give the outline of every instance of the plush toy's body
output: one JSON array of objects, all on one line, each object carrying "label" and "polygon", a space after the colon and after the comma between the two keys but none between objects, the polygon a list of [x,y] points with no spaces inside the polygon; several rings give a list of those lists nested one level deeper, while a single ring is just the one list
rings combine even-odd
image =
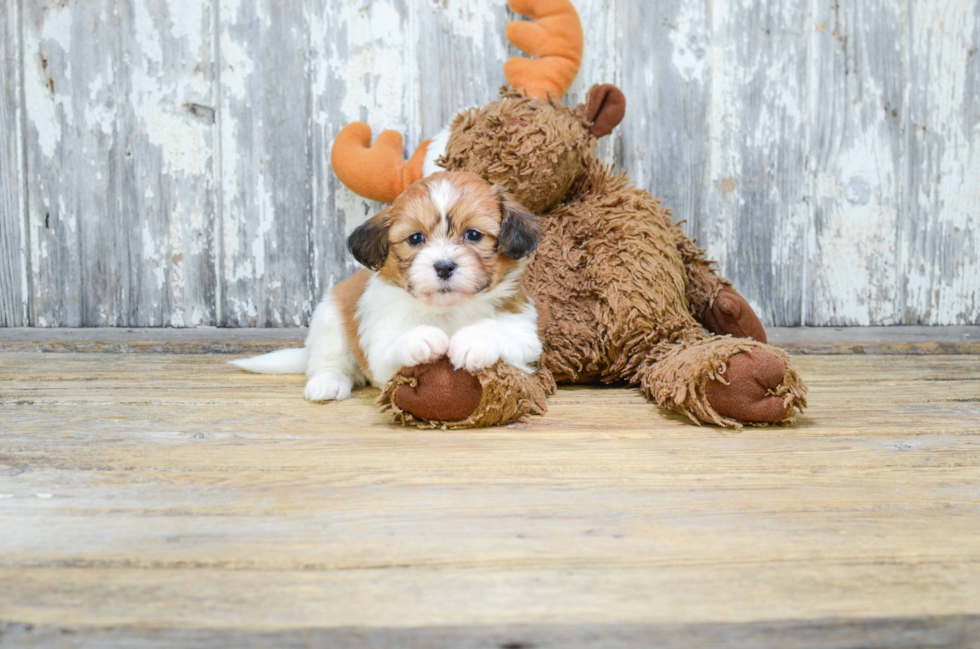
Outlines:
[{"label": "plush toy's body", "polygon": [[[567,0],[511,0],[512,9],[536,19],[535,23],[512,23],[507,33],[513,42],[540,59],[523,62],[542,67],[540,80],[522,66],[519,84],[509,61],[508,79],[520,90],[504,88],[498,101],[459,114],[445,133],[422,146],[410,162],[402,165],[388,149],[401,138],[383,134],[369,150],[370,130],[363,125],[351,125],[337,138],[332,159],[341,179],[361,195],[389,200],[421,173],[424,158],[443,169],[471,171],[503,187],[528,208],[541,215],[545,233],[525,275],[525,288],[541,312],[543,352],[539,371],[532,376],[501,364],[470,375],[443,363],[406,369],[389,384],[380,401],[406,423],[460,427],[500,424],[545,411],[545,398],[557,382],[585,383],[625,381],[639,385],[658,404],[687,414],[691,419],[732,426],[743,423],[791,421],[795,408],[805,406],[805,389],[783,352],[765,344],[765,331],[747,303],[714,270],[709,262],[655,198],[600,162],[594,154],[596,139],[612,131],[624,115],[625,99],[619,90],[609,85],[592,88],[586,103],[571,110],[557,100],[573,79],[582,45],[575,49],[577,17]],[[539,29],[532,49],[511,35]],[[559,34],[549,51],[548,30]],[[576,62],[569,77],[568,59]]]}]

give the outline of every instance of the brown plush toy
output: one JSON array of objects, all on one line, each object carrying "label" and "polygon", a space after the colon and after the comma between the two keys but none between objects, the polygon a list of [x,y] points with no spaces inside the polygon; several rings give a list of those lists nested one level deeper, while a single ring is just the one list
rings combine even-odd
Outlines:
[{"label": "brown plush toy", "polygon": [[784,352],[767,345],[765,331],[751,307],[721,276],[656,199],[595,158],[597,139],[610,133],[626,112],[624,94],[612,85],[593,86],[585,104],[570,109],[559,102],[577,74],[582,52],[582,29],[576,12],[568,0],[510,0],[511,9],[534,20],[509,24],[506,36],[534,59],[511,59],[504,68],[509,83],[496,102],[459,113],[445,132],[421,145],[409,162],[403,161],[401,136],[387,130],[370,149],[370,129],[362,123],[348,125],[338,136],[332,154],[333,169],[348,187],[367,198],[390,202],[413,181],[440,170],[466,170],[504,187],[515,199],[541,216],[545,233],[527,271],[524,287],[539,309],[544,352],[536,374],[531,375],[501,363],[475,374],[453,369],[447,360],[402,370],[385,388],[378,402],[401,422],[422,426],[470,427],[510,423],[546,411],[545,397],[560,383],[626,382],[637,385],[660,406],[686,414],[690,419],[725,426],[792,421],[795,410],[804,408],[806,390]]}]

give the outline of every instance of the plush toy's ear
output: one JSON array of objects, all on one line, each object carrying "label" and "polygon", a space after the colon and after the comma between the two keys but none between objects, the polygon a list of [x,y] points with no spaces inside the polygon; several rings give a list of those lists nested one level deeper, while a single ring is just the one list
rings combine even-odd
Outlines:
[{"label": "plush toy's ear", "polygon": [[594,137],[599,138],[609,134],[621,121],[625,115],[626,101],[625,94],[612,84],[595,85],[589,92],[587,101],[586,116],[591,123],[590,132]]},{"label": "plush toy's ear", "polygon": [[386,208],[354,230],[347,240],[348,248],[358,262],[371,270],[378,270],[385,263],[388,252],[388,233],[390,226],[390,208]]},{"label": "plush toy's ear", "polygon": [[543,234],[538,217],[516,202],[499,186],[494,186],[493,191],[499,198],[502,220],[497,242],[497,248],[499,252],[514,259],[520,259],[529,255],[537,248],[539,241]]}]

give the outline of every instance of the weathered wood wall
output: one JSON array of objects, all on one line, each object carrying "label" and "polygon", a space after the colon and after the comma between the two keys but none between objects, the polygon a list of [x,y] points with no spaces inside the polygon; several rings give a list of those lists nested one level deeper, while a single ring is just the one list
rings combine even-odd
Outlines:
[{"label": "weathered wood wall", "polygon": [[[379,207],[340,187],[329,166],[329,147],[340,128],[353,119],[402,131],[409,147],[438,131],[459,107],[487,102],[503,82],[502,63],[515,53],[503,39],[504,25],[514,17],[500,0],[0,0],[0,326],[288,326],[304,324],[321,292],[355,268],[343,245],[347,234]],[[615,82],[629,97],[627,118],[600,150],[667,203],[771,325],[980,324],[980,0],[574,0],[586,26],[586,59],[568,100],[578,103],[592,82]]]}]

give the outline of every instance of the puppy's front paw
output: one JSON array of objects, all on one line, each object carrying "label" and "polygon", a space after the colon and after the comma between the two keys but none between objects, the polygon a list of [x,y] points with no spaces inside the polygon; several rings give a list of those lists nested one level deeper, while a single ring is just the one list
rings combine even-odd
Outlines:
[{"label": "puppy's front paw", "polygon": [[349,377],[336,370],[321,370],[308,380],[304,393],[306,399],[313,402],[320,402],[334,400],[344,400],[351,396],[352,383]]},{"label": "puppy's front paw", "polygon": [[452,338],[449,345],[448,356],[453,366],[457,369],[463,369],[472,372],[491,366],[501,359],[501,351],[491,335],[477,327],[463,327]]},{"label": "puppy's front paw", "polygon": [[443,330],[433,326],[417,326],[399,338],[394,351],[397,363],[404,367],[411,367],[438,359],[447,353],[450,343],[449,338]]}]

